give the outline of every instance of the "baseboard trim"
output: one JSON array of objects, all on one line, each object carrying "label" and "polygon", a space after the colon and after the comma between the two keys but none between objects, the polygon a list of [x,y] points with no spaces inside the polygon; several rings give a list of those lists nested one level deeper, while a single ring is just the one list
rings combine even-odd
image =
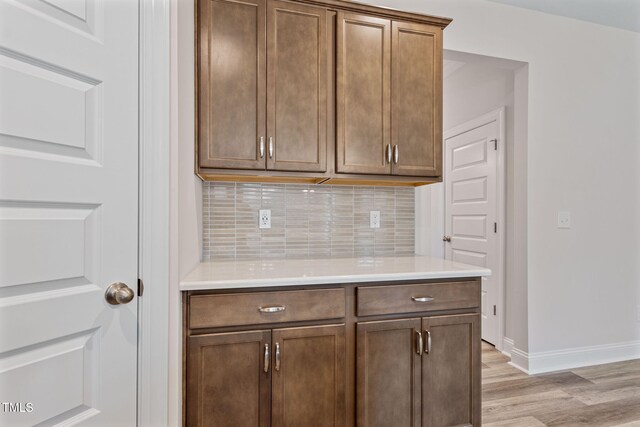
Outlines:
[{"label": "baseboard trim", "polygon": [[633,341],[629,342],[583,347],[579,347],[560,350],[534,353],[528,353],[513,347],[511,353],[511,365],[531,375],[557,371],[624,361],[638,359],[640,359],[640,341]]},{"label": "baseboard trim", "polygon": [[640,359],[640,341],[635,341],[631,342],[618,343],[585,347],[574,348],[556,351],[542,352],[529,355],[529,370],[531,374],[542,373],[617,362],[636,359]]},{"label": "baseboard trim", "polygon": [[511,360],[508,364],[522,371],[527,374],[531,374],[529,371],[529,354],[526,352],[516,348],[512,347],[510,355]]},{"label": "baseboard trim", "polygon": [[507,356],[510,357],[514,346],[514,340],[509,338],[505,337],[503,338],[502,347],[502,353]]}]

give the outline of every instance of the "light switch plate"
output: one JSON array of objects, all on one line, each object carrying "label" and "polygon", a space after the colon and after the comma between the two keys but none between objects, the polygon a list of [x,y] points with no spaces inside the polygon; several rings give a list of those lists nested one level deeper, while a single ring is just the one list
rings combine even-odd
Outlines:
[{"label": "light switch plate", "polygon": [[370,211],[370,228],[380,228],[380,220],[381,218],[380,211]]},{"label": "light switch plate", "polygon": [[271,210],[267,209],[263,209],[259,210],[259,228],[262,229],[270,229],[271,227]]},{"label": "light switch plate", "polygon": [[563,229],[567,229],[571,228],[571,222],[570,213],[565,211],[562,211],[558,212],[558,217],[557,228]]}]

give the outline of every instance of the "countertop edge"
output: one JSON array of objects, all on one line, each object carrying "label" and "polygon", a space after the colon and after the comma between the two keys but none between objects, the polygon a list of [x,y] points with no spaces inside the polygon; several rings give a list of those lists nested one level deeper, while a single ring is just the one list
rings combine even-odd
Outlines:
[{"label": "countertop edge", "polygon": [[261,279],[226,280],[204,280],[200,281],[190,280],[184,280],[180,282],[179,291],[216,290],[279,287],[293,286],[324,285],[355,283],[365,283],[391,281],[414,280],[425,280],[482,277],[491,276],[491,270],[483,268],[479,268],[475,270],[444,271],[424,272],[396,273],[362,274],[335,276],[290,277]]}]

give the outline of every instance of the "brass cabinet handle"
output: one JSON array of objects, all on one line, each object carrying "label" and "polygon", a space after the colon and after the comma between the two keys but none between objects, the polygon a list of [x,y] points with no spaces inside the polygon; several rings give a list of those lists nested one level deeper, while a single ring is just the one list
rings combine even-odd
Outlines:
[{"label": "brass cabinet handle", "polygon": [[418,355],[422,355],[423,343],[422,334],[421,332],[416,330],[416,352]]},{"label": "brass cabinet handle", "polygon": [[391,144],[389,143],[386,148],[386,159],[388,164],[391,164],[392,158],[392,151]]},{"label": "brass cabinet handle", "polygon": [[269,369],[270,359],[269,344],[264,344],[264,365],[263,369],[265,373],[267,373]]},{"label": "brass cabinet handle", "polygon": [[273,158],[274,152],[274,148],[273,137],[270,136],[269,139],[269,148],[268,146],[269,153],[269,157],[272,158]]},{"label": "brass cabinet handle", "polygon": [[264,158],[265,152],[265,145],[264,136],[261,136],[259,140],[259,150],[260,158]]},{"label": "brass cabinet handle", "polygon": [[425,296],[421,297],[411,297],[411,299],[415,302],[431,302],[435,300],[433,297]]},{"label": "brass cabinet handle", "polygon": [[431,335],[430,331],[425,331],[426,339],[425,355],[426,354],[430,354],[431,350],[432,342]]},{"label": "brass cabinet handle", "polygon": [[275,370],[278,371],[280,370],[280,358],[281,360],[280,353],[280,345],[281,344],[277,343],[275,345]]},{"label": "brass cabinet handle", "polygon": [[284,306],[278,305],[276,306],[270,306],[258,307],[258,311],[262,313],[276,313],[285,311],[286,307]]},{"label": "brass cabinet handle", "polygon": [[397,164],[399,160],[399,150],[398,145],[395,145],[394,148],[394,163]]}]

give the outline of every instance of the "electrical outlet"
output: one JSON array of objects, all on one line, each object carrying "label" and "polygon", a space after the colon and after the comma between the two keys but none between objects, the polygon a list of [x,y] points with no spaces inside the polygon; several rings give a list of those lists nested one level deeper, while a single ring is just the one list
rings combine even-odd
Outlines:
[{"label": "electrical outlet", "polygon": [[270,229],[271,227],[271,210],[267,209],[263,209],[259,210],[259,228],[262,229]]},{"label": "electrical outlet", "polygon": [[570,213],[568,212],[558,212],[558,217],[557,228],[566,229],[572,228],[571,227],[571,222]]},{"label": "electrical outlet", "polygon": [[370,228],[380,228],[380,222],[381,218],[380,211],[370,211]]}]

